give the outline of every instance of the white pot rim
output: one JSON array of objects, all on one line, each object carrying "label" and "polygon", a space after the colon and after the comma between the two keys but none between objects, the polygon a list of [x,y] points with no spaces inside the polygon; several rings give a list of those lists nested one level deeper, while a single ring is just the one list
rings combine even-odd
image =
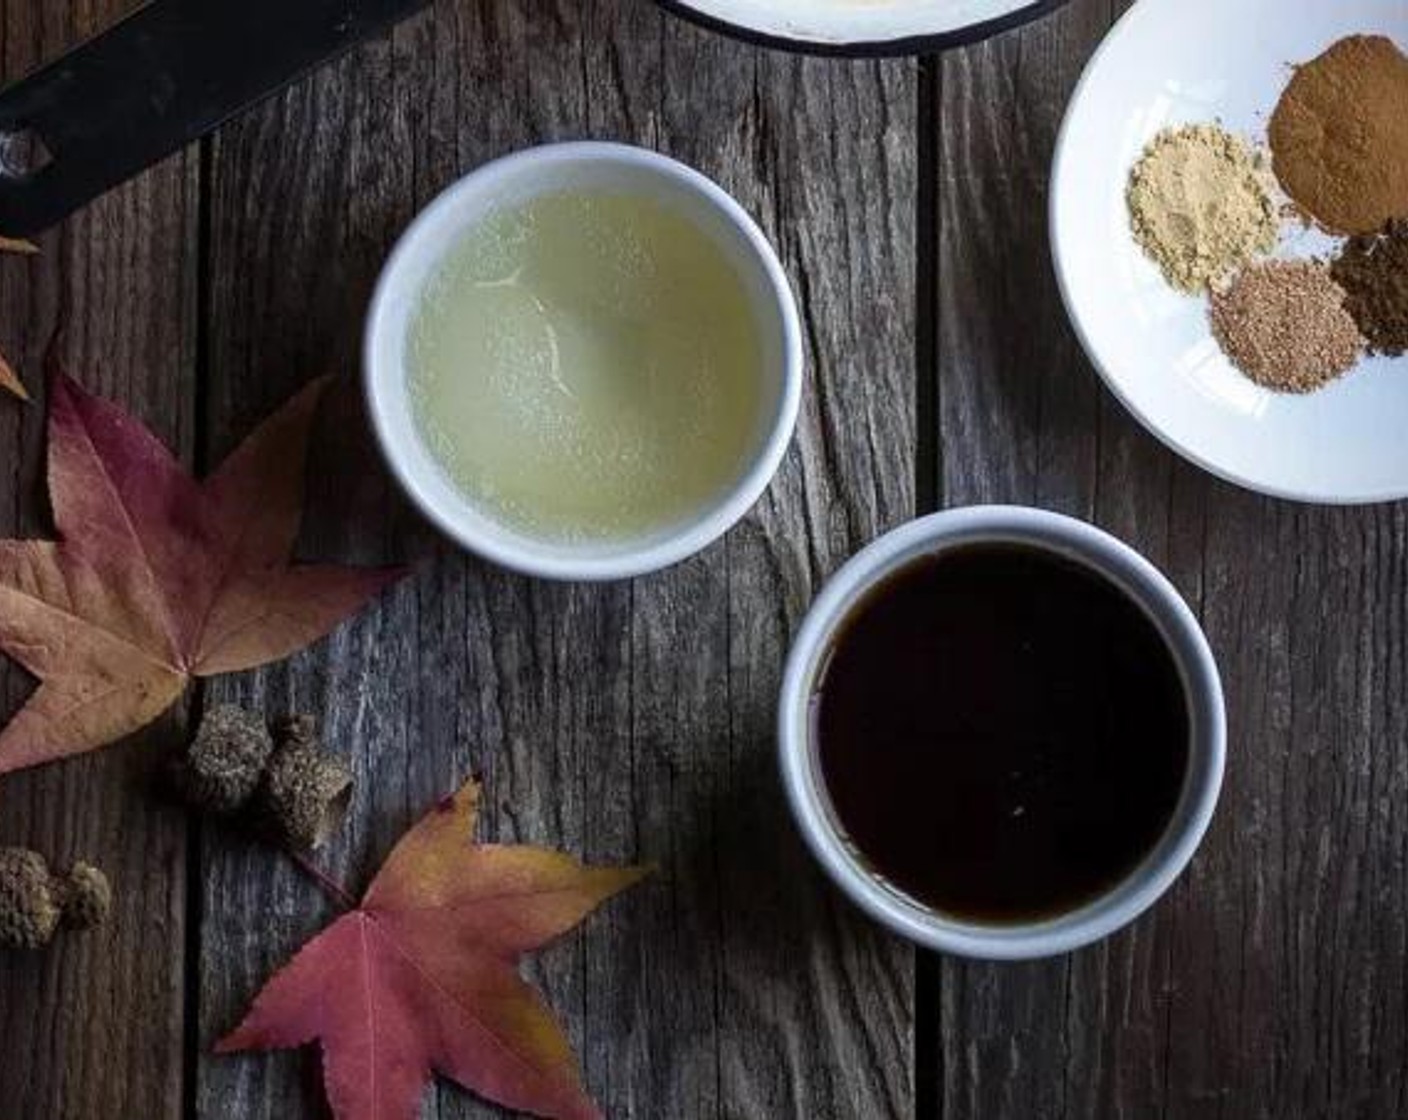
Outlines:
[{"label": "white pot rim", "polygon": [[1035,20],[1064,6],[1069,0],[884,0],[861,5],[848,0],[798,0],[786,5],[774,0],[656,0],[660,5],[702,25],[750,42],[806,53],[851,56],[892,56],[920,53],[968,45]]},{"label": "white pot rim", "polygon": [[[778,710],[780,767],[790,808],[809,849],[835,884],[875,920],[922,946],[954,955],[991,960],[1024,960],[1066,953],[1100,939],[1133,921],[1167,891],[1191,860],[1212,818],[1222,783],[1226,749],[1225,701],[1216,662],[1196,618],[1168,579],[1142,555],[1101,529],[1064,515],[1023,506],[974,506],[932,514],[895,529],[859,552],[829,581],[804,620],[787,661]],[[815,757],[808,720],[812,685],[832,635],[852,606],[883,578],[919,557],[966,544],[1016,542],[1051,551],[1091,567],[1117,584],[1140,605],[1163,634],[1182,675],[1190,707],[1190,758],[1180,799],[1166,833],[1142,863],[1108,892],[1074,911],[1031,923],[984,924],[939,914],[884,883],[857,858],[835,826]]]},{"label": "white pot rim", "polygon": [[[415,218],[388,257],[371,300],[364,337],[363,364],[368,411],[383,456],[401,487],[429,520],[463,547],[505,568],[536,577],[555,580],[598,581],[626,579],[668,567],[707,547],[741,519],[767,489],[790,445],[799,412],[804,369],[802,331],[795,297],[779,257],[757,224],[736,200],[702,173],[657,152],[621,143],[575,140],[529,148],[484,164],[449,186]],[[765,329],[776,333],[778,390],[771,413],[762,420],[760,440],[734,482],[704,508],[675,525],[638,539],[575,544],[534,539],[477,510],[472,501],[449,484],[410,421],[401,355],[408,304],[414,300],[423,276],[511,184],[520,198],[550,192],[575,175],[618,176],[669,191],[716,218],[733,239],[726,248],[765,296],[755,302]]]}]

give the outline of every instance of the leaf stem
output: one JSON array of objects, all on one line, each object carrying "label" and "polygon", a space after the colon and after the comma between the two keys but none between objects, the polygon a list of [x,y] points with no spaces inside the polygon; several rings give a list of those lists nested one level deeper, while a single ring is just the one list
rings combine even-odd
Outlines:
[{"label": "leaf stem", "polygon": [[339,883],[323,871],[306,856],[290,845],[286,845],[284,850],[289,857],[302,871],[319,884],[332,899],[349,911],[356,910],[359,902]]}]

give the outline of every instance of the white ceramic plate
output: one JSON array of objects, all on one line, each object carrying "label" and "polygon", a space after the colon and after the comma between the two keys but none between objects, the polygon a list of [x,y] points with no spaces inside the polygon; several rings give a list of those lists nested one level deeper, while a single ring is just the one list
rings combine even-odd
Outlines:
[{"label": "white ceramic plate", "polygon": [[[1234,369],[1209,333],[1205,301],[1171,290],[1131,238],[1124,196],[1129,171],[1149,139],[1165,125],[1214,120],[1263,142],[1267,122],[1290,73],[1287,63],[1309,60],[1345,34],[1384,33],[1408,50],[1408,0],[1141,0],[1112,31],[1089,65],[1069,108],[1057,150],[1050,197],[1053,253],[1063,297],[1082,344],[1111,389],[1152,432],[1191,460],[1230,481],[1279,497],[1323,503],[1359,503],[1408,497],[1408,357],[1368,359],[1343,379],[1308,397],[1281,395],[1259,388]],[[1299,251],[1323,252],[1330,239],[1305,234],[1294,247]]]},{"label": "white ceramic plate", "polygon": [[1063,5],[1067,0],[658,0],[662,5],[704,24],[751,39],[810,52],[853,54],[891,54],[930,50],[972,42],[1038,17]]}]

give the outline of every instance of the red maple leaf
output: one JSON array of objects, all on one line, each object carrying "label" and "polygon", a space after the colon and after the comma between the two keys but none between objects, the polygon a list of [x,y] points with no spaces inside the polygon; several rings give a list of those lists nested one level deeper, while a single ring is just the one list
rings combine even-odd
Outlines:
[{"label": "red maple leaf", "polygon": [[402,572],[289,563],[302,511],[304,470],[310,429],[325,381],[308,386],[245,441],[203,485],[190,476],[159,441],[133,418],[61,376],[54,379],[49,418],[49,489],[60,541],[0,540],[0,647],[42,681],[39,688],[0,735],[0,774],[84,751],[113,741],[151,722],[179,698],[191,678],[241,670],[286,657],[323,636]]},{"label": "red maple leaf", "polygon": [[475,845],[471,841],[479,790],[471,781],[406,834],[392,852],[358,906],[308,943],[264,988],[244,1022],[217,1046],[217,1052],[295,1047],[321,1041],[327,1095],[338,1120],[412,1120],[426,1082],[436,1072],[502,1105],[562,1120],[592,1120],[600,1115],[583,1089],[569,1044],[540,996],[517,973],[518,958],[572,928],[603,901],[639,880],[647,871],[636,868],[587,868],[565,855],[537,848]]}]

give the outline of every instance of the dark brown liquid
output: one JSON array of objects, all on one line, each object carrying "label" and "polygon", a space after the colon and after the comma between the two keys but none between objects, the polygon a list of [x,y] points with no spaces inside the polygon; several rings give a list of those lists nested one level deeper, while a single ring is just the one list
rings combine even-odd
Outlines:
[{"label": "dark brown liquid", "polygon": [[1165,641],[1142,609],[1102,575],[1038,549],[1006,545],[964,547],[913,563],[873,590],[853,611],[835,640],[813,701],[813,727],[826,786],[837,817],[856,850],[888,881],[923,904],[969,920],[998,923],[1049,917],[1078,907],[1124,878],[1160,840],[1179,799],[1188,757],[1189,717],[1182,680]]}]

